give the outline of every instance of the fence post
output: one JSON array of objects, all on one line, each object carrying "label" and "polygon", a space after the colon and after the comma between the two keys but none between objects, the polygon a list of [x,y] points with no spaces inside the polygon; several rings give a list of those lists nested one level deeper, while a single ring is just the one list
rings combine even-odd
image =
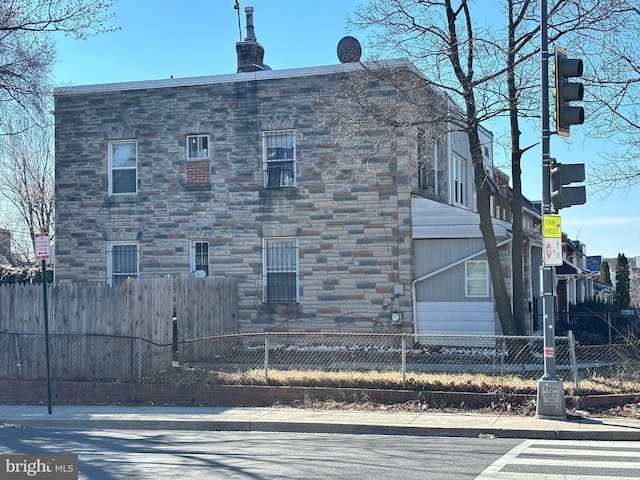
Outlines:
[{"label": "fence post", "polygon": [[575,338],[572,330],[568,330],[568,340],[570,355],[571,367],[572,369],[574,384],[577,391],[579,388],[579,381],[577,363],[575,349]]},{"label": "fence post", "polygon": [[20,380],[23,378],[22,371],[23,373],[22,366],[22,357],[21,353],[20,334],[19,332],[15,332],[14,337],[16,356],[17,375],[17,379]]},{"label": "fence post", "polygon": [[142,378],[142,358],[143,342],[141,338],[140,337],[136,337],[136,345],[137,367],[137,381],[140,382]]},{"label": "fence post", "polygon": [[269,380],[268,381],[269,357],[269,339],[268,334],[266,337],[265,335],[264,354],[264,362],[265,382],[265,386],[268,386]]},{"label": "fence post", "polygon": [[404,390],[406,383],[406,336],[402,334],[402,344],[401,348],[402,364],[402,387]]}]

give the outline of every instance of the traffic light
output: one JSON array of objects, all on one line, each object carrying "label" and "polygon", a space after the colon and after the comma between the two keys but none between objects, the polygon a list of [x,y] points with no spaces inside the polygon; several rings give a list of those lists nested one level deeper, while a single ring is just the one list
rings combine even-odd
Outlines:
[{"label": "traffic light", "polygon": [[569,80],[573,77],[581,77],[583,73],[583,63],[581,59],[571,59],[567,57],[567,51],[555,46],[554,53],[555,87],[556,109],[555,115],[556,121],[556,128],[558,135],[570,137],[570,125],[583,124],[584,120],[584,108],[579,106],[571,106],[570,102],[583,100],[584,88],[582,83],[572,82]]},{"label": "traffic light", "polygon": [[553,158],[550,165],[551,193],[551,202],[556,212],[562,208],[569,207],[573,205],[581,205],[586,203],[586,191],[585,186],[578,186],[566,187],[571,183],[584,181],[585,177],[585,168],[584,164],[563,164],[559,163]]}]

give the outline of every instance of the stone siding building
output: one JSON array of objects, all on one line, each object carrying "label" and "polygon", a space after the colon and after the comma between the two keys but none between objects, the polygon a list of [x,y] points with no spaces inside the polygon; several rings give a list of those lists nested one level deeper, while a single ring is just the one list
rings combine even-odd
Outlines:
[{"label": "stone siding building", "polygon": [[[211,275],[232,275],[240,280],[241,320],[246,328],[268,328],[275,322],[287,321],[302,329],[328,329],[339,323],[390,318],[391,308],[403,311],[410,320],[410,298],[407,287],[412,280],[411,195],[418,187],[417,129],[399,128],[394,131],[348,130],[341,116],[347,107],[353,116],[362,116],[361,107],[347,106],[349,83],[368,74],[356,63],[325,67],[246,73],[203,78],[73,87],[55,91],[56,142],[56,245],[55,268],[57,282],[117,282],[126,277],[186,274],[198,271]],[[371,79],[369,93],[389,105],[399,95],[393,85]],[[412,68],[404,62],[387,62],[377,68]]]},{"label": "stone siding building", "polygon": [[[450,115],[456,111],[447,97],[433,88],[406,59],[361,64],[358,55],[342,55],[339,65],[273,71],[262,63],[263,50],[253,35],[252,17],[247,16],[248,38],[237,44],[238,73],[226,75],[59,88],[55,90],[56,192],[55,282],[105,282],[116,284],[129,277],[176,275],[228,275],[238,279],[240,324],[243,331],[283,329],[306,331],[363,330],[377,329],[419,333],[414,317],[422,311],[424,330],[459,332],[460,325],[474,325],[480,307],[484,316],[478,332],[494,331],[493,299],[476,213],[471,161],[466,133],[453,129]],[[492,133],[482,130],[487,176],[493,178]],[[508,221],[496,224],[508,272]],[[433,312],[455,311],[457,322],[433,317]]]}]

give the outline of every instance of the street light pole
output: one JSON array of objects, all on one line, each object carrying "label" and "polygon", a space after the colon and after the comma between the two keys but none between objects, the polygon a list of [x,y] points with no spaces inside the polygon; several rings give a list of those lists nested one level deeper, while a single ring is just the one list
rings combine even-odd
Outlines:
[{"label": "street light pole", "polygon": [[[562,379],[557,375],[556,368],[555,343],[555,319],[554,284],[555,272],[553,266],[543,265],[543,306],[544,340],[543,348],[544,374],[538,382],[536,413],[537,418],[560,419],[566,419],[566,403]],[[547,0],[541,0],[541,85],[542,173],[542,211],[543,215],[551,214],[551,170],[549,112],[549,90],[548,67],[549,63],[547,17]]]}]

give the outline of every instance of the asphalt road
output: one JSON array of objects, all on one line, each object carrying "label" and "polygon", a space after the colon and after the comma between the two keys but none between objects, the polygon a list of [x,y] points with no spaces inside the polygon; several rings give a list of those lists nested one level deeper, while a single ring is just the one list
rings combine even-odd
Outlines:
[{"label": "asphalt road", "polygon": [[249,479],[253,480],[290,479],[385,479],[421,480],[435,478],[442,480],[476,479],[480,480],[585,478],[590,475],[597,475],[601,478],[640,478],[640,446],[635,442],[609,442],[503,439],[486,436],[479,438],[387,435],[193,431],[147,430],[62,430],[31,428],[0,428],[0,453],[70,453],[79,455],[79,478],[83,480],[184,479]]},{"label": "asphalt road", "polygon": [[79,478],[96,480],[135,479],[323,479],[361,479],[366,478],[415,480],[428,478],[449,479],[471,479],[520,442],[520,440],[335,434],[240,432],[133,431],[87,431],[39,429],[0,429],[0,453],[70,453],[79,455]]}]

